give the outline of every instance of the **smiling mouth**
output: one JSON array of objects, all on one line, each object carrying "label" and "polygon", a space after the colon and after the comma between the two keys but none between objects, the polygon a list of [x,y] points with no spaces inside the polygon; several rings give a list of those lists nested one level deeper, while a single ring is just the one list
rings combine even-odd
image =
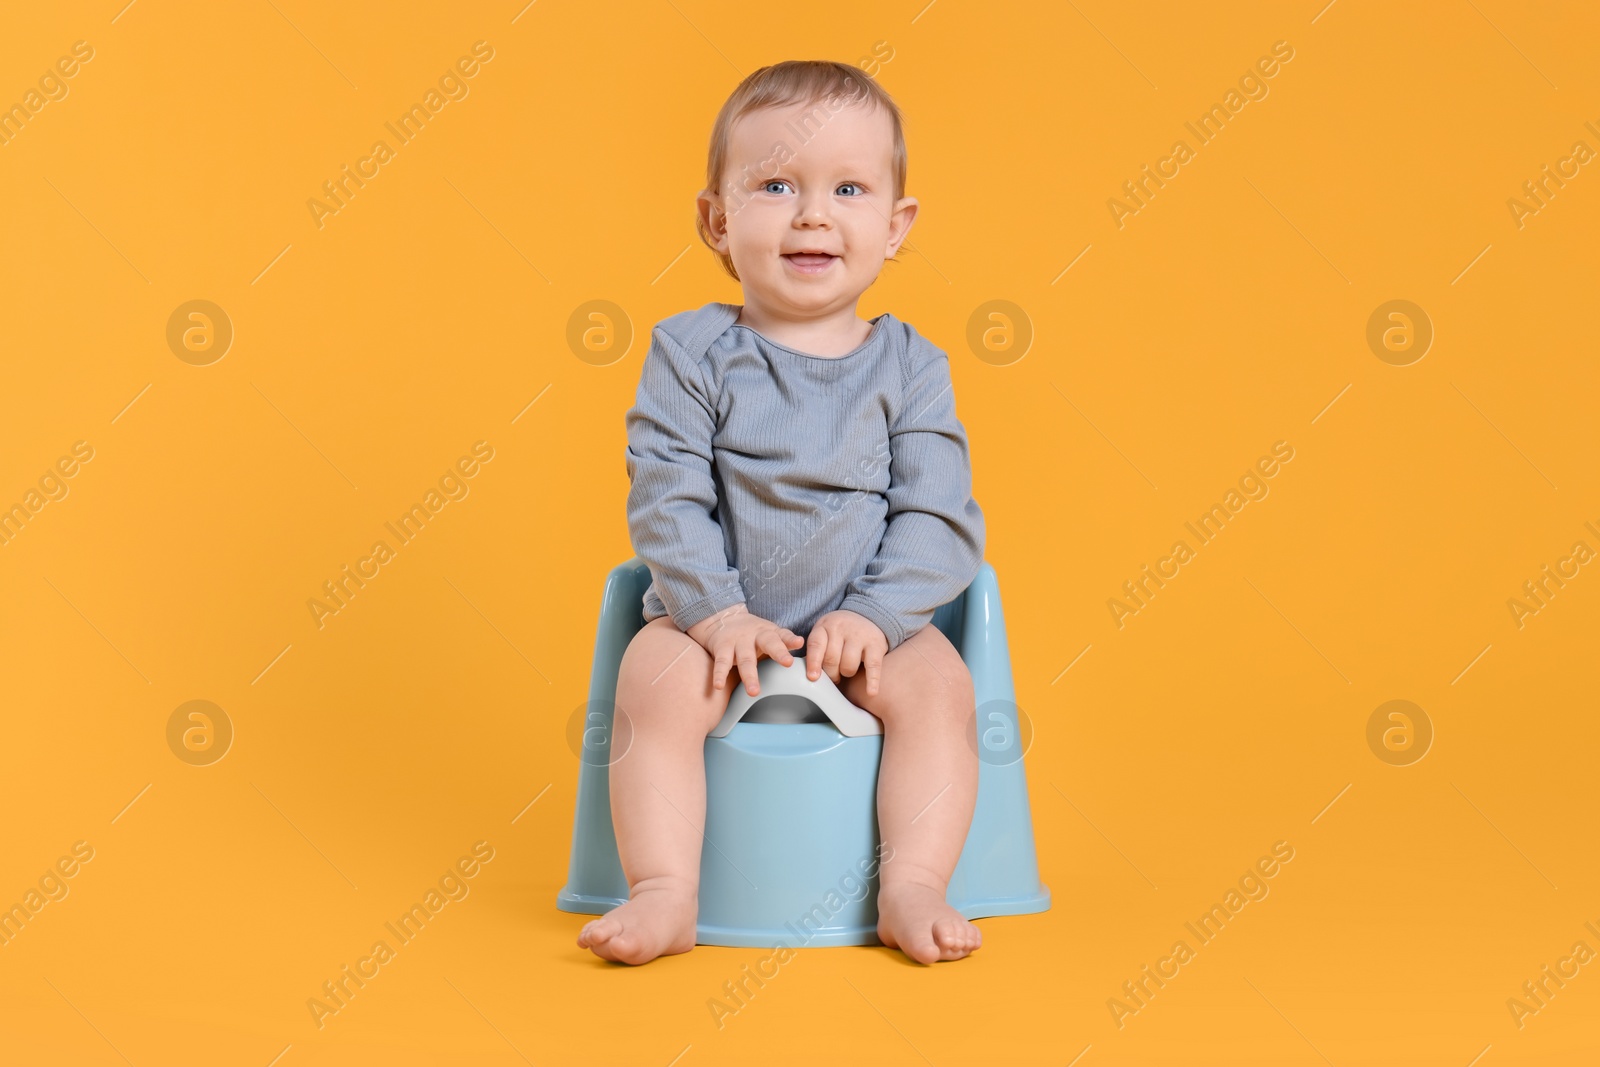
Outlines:
[{"label": "smiling mouth", "polygon": [[795,269],[803,273],[819,273],[827,269],[835,259],[840,257],[825,253],[789,253],[782,256]]}]

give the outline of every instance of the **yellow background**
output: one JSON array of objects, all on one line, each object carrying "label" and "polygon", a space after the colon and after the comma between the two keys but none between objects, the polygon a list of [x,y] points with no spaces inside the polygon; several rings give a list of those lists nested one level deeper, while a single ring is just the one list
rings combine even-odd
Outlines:
[{"label": "yellow background", "polygon": [[[80,839],[95,855],[0,953],[8,1064],[933,1063],[1579,1064],[1600,1051],[1600,963],[1591,962],[1519,1030],[1505,1002],[1600,925],[1594,707],[1600,568],[1592,562],[1519,629],[1506,602],[1600,524],[1594,323],[1600,181],[1593,161],[1519,229],[1506,202],[1600,125],[1595,11],[1559,4],[973,4],[757,5],[707,2],[419,4],[105,2],[8,6],[0,39],[0,103],[18,100],[80,39],[95,55],[0,153],[4,222],[0,502],[15,503],[80,439],[95,455],[0,553],[3,604],[0,904],[18,900]],[[1010,628],[1018,700],[1037,730],[1027,767],[1049,913],[981,921],[986,945],[971,961],[922,969],[884,948],[806,950],[719,1031],[705,1004],[761,952],[703,947],[636,970],[602,963],[572,942],[585,917],[560,912],[578,764],[563,735],[586,693],[602,580],[626,557],[624,425],[652,325],[670,313],[741,295],[692,232],[711,119],[742,75],[783,58],[863,59],[878,49],[878,77],[905,109],[918,217],[907,250],[861,301],[863,318],[890,309],[949,353]],[[478,840],[496,850],[470,887],[320,1030],[305,1005]],[[1296,450],[1269,487],[1121,630],[1105,605],[1280,439]],[[1106,1005],[1280,839],[1296,850],[1270,888],[1120,1029]],[[496,450],[469,487],[320,630],[305,606],[480,439]],[[481,39],[495,57],[321,229],[306,204]],[[1118,229],[1107,204],[1281,41],[1295,57],[1155,198]],[[1436,337],[1419,363],[1392,367],[1366,346],[1367,319],[1391,298],[1424,308]],[[1420,705],[1436,734],[1421,762],[1392,767],[1367,747],[1368,716],[1392,698]],[[222,707],[237,733],[219,763],[187,766],[166,745],[173,709],[198,698]],[[224,359],[193,367],[167,347],[168,317],[196,298],[223,307],[236,334]],[[990,299],[1017,304],[1035,333],[1025,359],[996,367],[966,345],[969,317]],[[622,307],[634,341],[610,366],[593,366],[567,345],[568,317],[590,299]]]}]

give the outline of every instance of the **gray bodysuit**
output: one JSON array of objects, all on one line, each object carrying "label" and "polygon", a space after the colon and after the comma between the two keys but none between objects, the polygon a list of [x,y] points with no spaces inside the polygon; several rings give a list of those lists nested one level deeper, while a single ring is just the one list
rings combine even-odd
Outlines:
[{"label": "gray bodysuit", "polygon": [[985,517],[972,495],[968,441],[956,414],[948,356],[889,312],[873,318],[870,335],[856,350],[835,359],[806,355],[734,322],[742,307],[715,302],[665,318],[654,329],[627,425],[628,519],[632,545],[653,575],[642,604],[645,621],[668,615],[680,630],[736,603],[804,638],[823,615],[838,608],[858,612],[882,629],[891,651],[928,623],[935,609],[963,593],[985,558]]}]

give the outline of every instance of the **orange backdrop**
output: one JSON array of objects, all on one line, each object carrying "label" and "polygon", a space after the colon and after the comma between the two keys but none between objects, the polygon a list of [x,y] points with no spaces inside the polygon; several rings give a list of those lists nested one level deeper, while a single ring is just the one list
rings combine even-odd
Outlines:
[{"label": "orange backdrop", "polygon": [[[0,414],[0,594],[4,603],[0,966],[6,1062],[177,1064],[930,1062],[936,1064],[1583,1064],[1600,1048],[1600,863],[1594,854],[1595,657],[1600,618],[1595,239],[1600,218],[1600,15],[1564,4],[888,4],[796,9],[701,1],[385,4],[98,2],[11,6],[0,34],[3,374]],[[628,556],[623,423],[654,322],[739,292],[693,235],[710,121],[739,78],[767,62],[812,56],[861,63],[907,111],[916,226],[859,311],[893,310],[949,353],[1009,623],[1017,693],[1035,733],[1027,765],[1048,914],[983,921],[985,948],[969,962],[918,969],[884,948],[806,950],[720,1027],[706,1004],[760,952],[705,947],[637,969],[605,965],[572,944],[584,917],[560,912],[578,764],[563,738],[585,700],[602,579]],[[370,976],[335,1012],[311,1006],[348,968]],[[432,891],[437,914],[407,940],[389,927]],[[1224,932],[1202,941],[1189,926],[1231,902]]]}]

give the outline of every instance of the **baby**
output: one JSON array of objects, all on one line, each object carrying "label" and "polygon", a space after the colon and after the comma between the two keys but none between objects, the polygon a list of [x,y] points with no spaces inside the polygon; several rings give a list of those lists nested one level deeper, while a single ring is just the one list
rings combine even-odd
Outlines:
[{"label": "baby", "polygon": [[610,801],[629,901],[583,926],[577,942],[605,959],[637,964],[694,947],[706,798],[703,747],[731,698],[733,674],[756,697],[761,655],[789,667],[799,653],[811,680],[825,672],[850,702],[880,718],[885,726],[876,803],[882,849],[877,932],[881,942],[924,964],[964,957],[981,945],[981,932],[946,902],[947,885],[971,823],[978,783],[973,682],[956,648],[930,621],[935,609],[962,594],[984,561],[985,519],[972,494],[967,438],[955,412],[948,356],[890,313],[858,319],[857,302],[907,237],[919,204],[905,193],[906,153],[900,113],[889,95],[854,66],[822,61],[791,61],[760,69],[743,81],[722,108],[712,132],[706,189],[698,195],[699,233],[743,288],[744,305],[713,303],[666,318],[655,327],[627,424],[628,516],[633,547],[652,572],[640,629],[622,660],[615,703],[632,727],[631,748],[610,769]]}]

